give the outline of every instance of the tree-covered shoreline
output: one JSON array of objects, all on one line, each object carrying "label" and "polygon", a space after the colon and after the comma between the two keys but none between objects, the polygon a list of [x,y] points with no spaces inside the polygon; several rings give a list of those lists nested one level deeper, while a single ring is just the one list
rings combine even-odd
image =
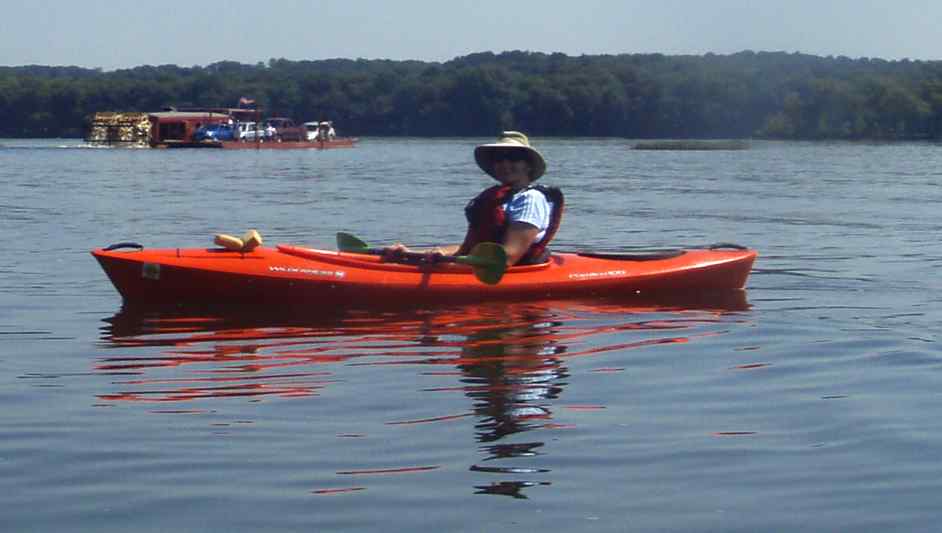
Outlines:
[{"label": "tree-covered shoreline", "polygon": [[0,67],[0,137],[82,137],[90,114],[101,111],[158,111],[167,107],[234,107],[241,97],[253,98],[266,114],[292,117],[301,120],[333,119],[344,135],[377,136],[489,136],[502,129],[520,129],[536,136],[589,136],[639,138],[735,138],[899,140],[942,139],[942,62],[814,56],[796,53],[747,51],[729,55],[673,56],[658,54],[590,55],[578,56],[517,51],[500,53],[477,53],[444,62],[343,59],[296,61],[278,59],[252,65],[226,61],[202,67],[148,66],[105,72],[93,68],[40,66]]}]

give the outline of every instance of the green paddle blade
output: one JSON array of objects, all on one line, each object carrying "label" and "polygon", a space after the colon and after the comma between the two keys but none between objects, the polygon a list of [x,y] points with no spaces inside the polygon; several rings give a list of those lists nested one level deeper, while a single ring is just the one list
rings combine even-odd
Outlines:
[{"label": "green paddle blade", "polygon": [[343,232],[338,232],[336,235],[337,246],[339,251],[355,253],[359,252],[362,253],[368,250],[369,248],[368,244],[351,234]]},{"label": "green paddle blade", "polygon": [[470,254],[466,256],[455,256],[455,262],[470,265],[477,279],[486,284],[493,285],[499,283],[506,269],[506,253],[504,247],[495,243],[485,242],[477,245],[472,249]]}]

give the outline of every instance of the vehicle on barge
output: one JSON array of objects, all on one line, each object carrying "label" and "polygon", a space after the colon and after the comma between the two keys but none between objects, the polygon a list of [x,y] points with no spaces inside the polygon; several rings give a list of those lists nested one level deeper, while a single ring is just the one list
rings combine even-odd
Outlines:
[{"label": "vehicle on barge", "polygon": [[[353,147],[358,139],[335,136],[331,122],[326,121],[305,123],[298,126],[291,118],[273,117],[263,121],[259,110],[238,108],[169,108],[159,112],[147,114],[150,125],[150,146],[156,148],[277,149],[321,149]],[[324,133],[312,135],[310,124],[319,124],[315,131]]]}]

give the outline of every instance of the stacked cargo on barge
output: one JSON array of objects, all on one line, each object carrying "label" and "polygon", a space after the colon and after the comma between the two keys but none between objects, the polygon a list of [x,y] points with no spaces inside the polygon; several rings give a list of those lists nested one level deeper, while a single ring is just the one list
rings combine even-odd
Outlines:
[{"label": "stacked cargo on barge", "polygon": [[148,146],[150,141],[150,121],[147,113],[135,112],[97,112],[90,118],[87,133],[85,140],[88,144],[96,145],[142,147]]}]

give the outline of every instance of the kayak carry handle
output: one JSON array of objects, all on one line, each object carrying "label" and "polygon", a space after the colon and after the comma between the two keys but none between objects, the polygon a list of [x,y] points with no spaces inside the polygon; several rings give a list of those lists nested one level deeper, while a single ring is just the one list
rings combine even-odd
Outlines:
[{"label": "kayak carry handle", "polygon": [[105,251],[111,251],[124,248],[132,248],[140,250],[143,250],[143,245],[133,242],[121,242],[119,243],[112,244],[102,249]]},{"label": "kayak carry handle", "polygon": [[710,250],[728,249],[739,250],[748,250],[748,247],[733,243],[720,242],[722,243],[709,244],[706,248]]},{"label": "kayak carry handle", "polygon": [[619,252],[593,251],[579,251],[575,252],[580,256],[601,259],[619,260],[640,261],[647,261],[668,259],[680,256],[687,252],[683,249],[668,249],[666,250],[655,250],[631,252],[633,251]]}]

